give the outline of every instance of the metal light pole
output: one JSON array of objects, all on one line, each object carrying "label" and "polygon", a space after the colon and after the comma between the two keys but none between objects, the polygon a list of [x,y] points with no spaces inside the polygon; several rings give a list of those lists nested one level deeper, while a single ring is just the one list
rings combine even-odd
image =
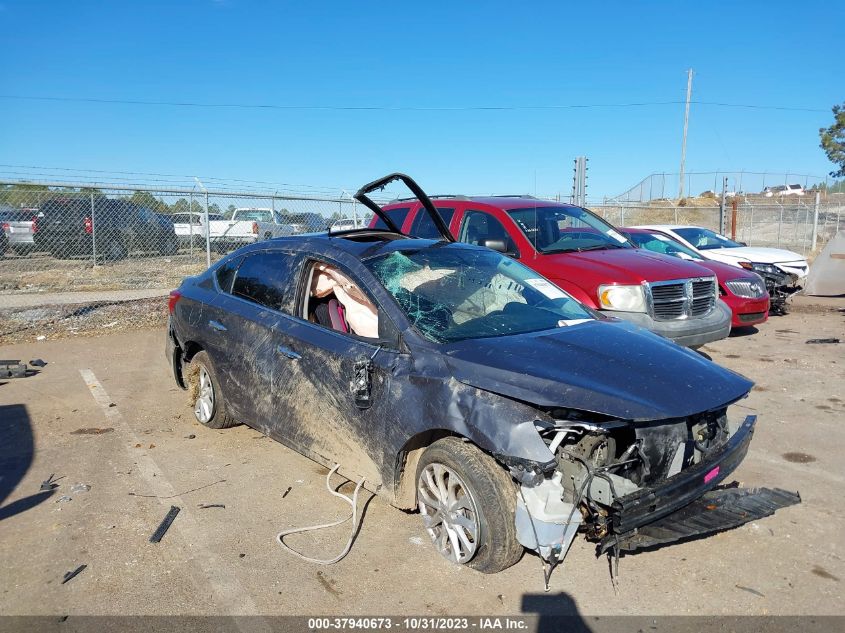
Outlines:
[{"label": "metal light pole", "polygon": [[97,229],[95,215],[95,201],[94,192],[91,190],[90,197],[91,229],[92,235],[92,250],[93,266],[97,266],[97,254],[96,231]]},{"label": "metal light pole", "polygon": [[192,260],[193,252],[193,217],[194,213],[193,208],[193,195],[192,191],[189,195],[189,211],[188,215],[189,235],[189,256]]},{"label": "metal light pole", "polygon": [[209,203],[208,191],[197,177],[194,178],[201,190],[205,193],[205,200],[204,219],[205,225],[206,247],[206,253],[207,267],[210,267],[211,263],[210,248],[210,227],[208,211]]},{"label": "metal light pole", "polygon": [[692,86],[693,69],[688,69],[688,79],[683,130],[682,149],[680,165],[679,188],[679,198],[684,198],[684,181],[685,161],[688,127],[689,114]]}]

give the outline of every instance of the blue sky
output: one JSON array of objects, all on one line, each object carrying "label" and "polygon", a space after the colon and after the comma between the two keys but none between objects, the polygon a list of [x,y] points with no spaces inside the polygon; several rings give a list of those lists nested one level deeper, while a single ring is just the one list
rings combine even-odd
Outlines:
[{"label": "blue sky", "polygon": [[[845,23],[845,4],[838,2],[666,2],[550,3],[260,2],[218,0],[87,2],[0,0],[0,95],[210,103],[397,107],[538,106],[683,101],[688,67],[695,69],[693,100],[819,109],[817,113],[692,105],[687,156],[687,171],[739,170],[825,174],[833,168],[818,147],[818,128],[832,122],[831,105],[845,101],[842,43],[834,25]],[[377,111],[205,108],[0,99],[0,164],[195,175],[352,189],[389,171],[408,171],[429,191],[569,193],[573,157],[582,154],[590,157],[589,197],[617,194],[651,172],[678,171],[684,106],[679,104],[621,108],[412,111]],[[0,167],[0,176],[17,169]]]}]

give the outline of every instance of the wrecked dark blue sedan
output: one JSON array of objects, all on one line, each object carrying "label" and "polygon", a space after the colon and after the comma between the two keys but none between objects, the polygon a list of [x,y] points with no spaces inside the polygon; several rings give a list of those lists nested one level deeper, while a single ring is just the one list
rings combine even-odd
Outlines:
[{"label": "wrecked dark blue sedan", "polygon": [[[333,466],[401,509],[417,509],[436,548],[451,561],[491,574],[516,563],[526,547],[541,555],[548,574],[564,557],[577,531],[597,543],[598,551],[616,554],[701,536],[757,519],[798,501],[797,495],[779,490],[739,488],[721,485],[747,453],[756,418],[729,415],[729,406],[747,395],[753,383],[697,354],[636,326],[596,314],[518,261],[492,250],[455,242],[432,204],[412,180],[397,173],[365,186],[357,195],[388,227],[272,239],[237,250],[171,293],[167,351],[178,385],[191,390],[197,421],[216,430],[242,422],[324,465]],[[367,195],[396,179],[403,180],[424,204],[442,239],[426,240],[406,237]]]}]

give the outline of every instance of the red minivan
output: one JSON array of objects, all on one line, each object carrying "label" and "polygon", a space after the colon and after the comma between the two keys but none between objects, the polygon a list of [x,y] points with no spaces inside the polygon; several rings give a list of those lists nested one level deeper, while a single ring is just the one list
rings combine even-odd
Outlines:
[{"label": "red minivan", "polygon": [[[582,303],[605,314],[632,322],[685,346],[696,347],[726,337],[731,329],[731,310],[719,297],[718,283],[713,272],[694,263],[636,248],[615,228],[588,210],[576,206],[524,196],[492,197],[432,196],[432,201],[453,235],[460,241],[488,247],[513,257],[551,280]],[[402,231],[414,237],[440,239],[441,235],[419,201],[410,199],[391,202],[382,208]],[[375,216],[369,225],[373,228],[387,228],[382,220]]]}]

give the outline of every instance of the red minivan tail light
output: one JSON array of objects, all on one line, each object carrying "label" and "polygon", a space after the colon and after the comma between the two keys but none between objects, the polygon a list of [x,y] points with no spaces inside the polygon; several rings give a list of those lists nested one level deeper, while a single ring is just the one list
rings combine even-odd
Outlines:
[{"label": "red minivan tail light", "polygon": [[35,233],[38,232],[38,218],[37,216],[33,216],[31,223],[31,233]]},{"label": "red minivan tail light", "polygon": [[2,225],[0,225],[0,230],[1,228],[4,232],[8,232],[10,228],[10,224],[8,223],[2,223]]},{"label": "red minivan tail light", "polygon": [[254,221],[252,224],[252,233],[256,235],[259,233],[259,227],[258,223]]},{"label": "red minivan tail light", "polygon": [[93,223],[91,218],[89,217],[85,217],[84,220],[84,230],[86,234],[92,234],[93,232]]},{"label": "red minivan tail light", "polygon": [[168,306],[169,314],[173,314],[177,303],[181,297],[181,293],[177,290],[174,290],[169,293],[169,297]]}]

